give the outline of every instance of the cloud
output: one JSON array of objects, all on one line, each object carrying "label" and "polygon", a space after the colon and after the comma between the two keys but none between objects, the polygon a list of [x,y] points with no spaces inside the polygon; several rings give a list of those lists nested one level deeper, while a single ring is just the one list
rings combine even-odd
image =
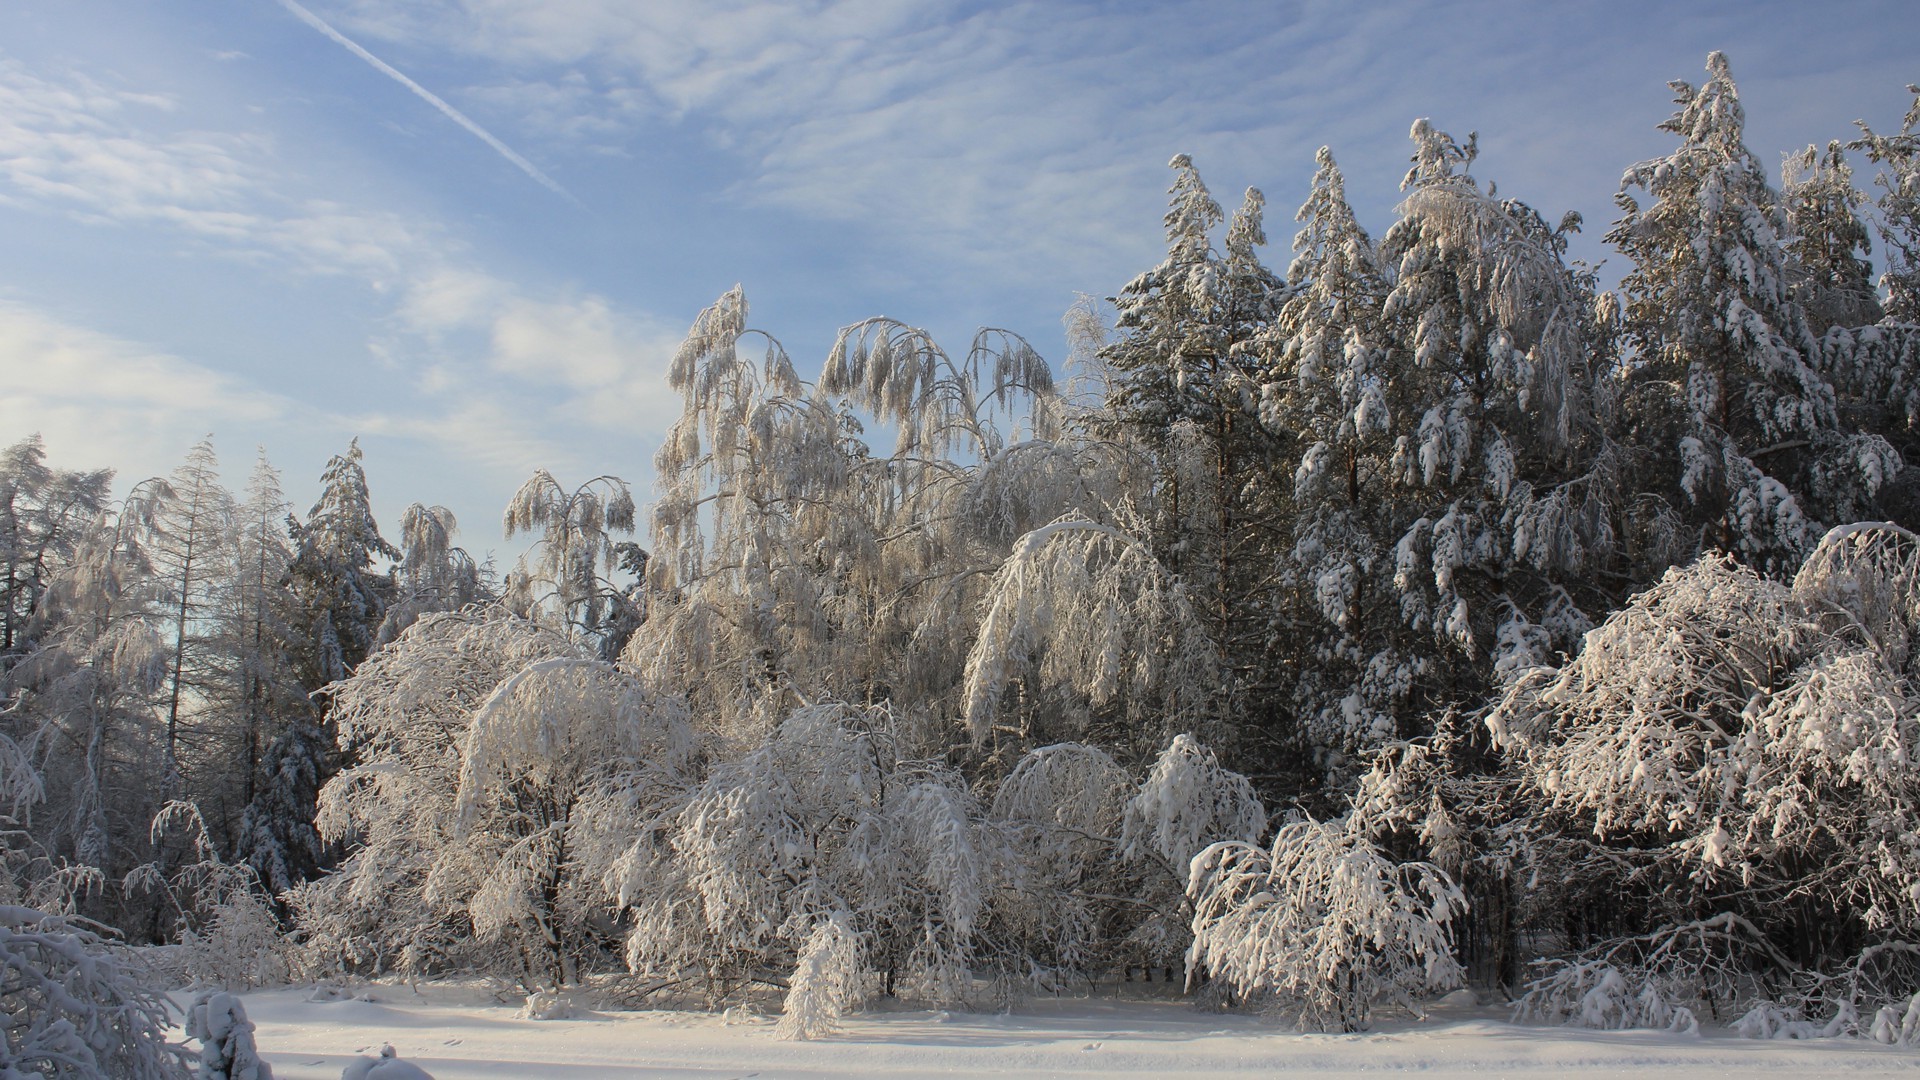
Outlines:
[{"label": "cloud", "polygon": [[592,293],[533,296],[514,284],[475,270],[449,268],[415,282],[397,309],[396,321],[428,351],[454,349],[467,358],[477,354],[485,368],[478,371],[470,361],[454,369],[442,364],[426,368],[427,385],[435,392],[456,392],[494,383],[498,398],[544,409],[554,430],[577,429],[583,424],[603,431],[658,435],[679,415],[679,397],[665,383],[666,366],[685,331],[661,321],[619,310],[607,297]]},{"label": "cloud", "polygon": [[8,389],[0,398],[0,429],[14,437],[38,430],[64,461],[82,457],[89,466],[114,466],[129,472],[164,472],[173,462],[156,458],[157,447],[180,452],[208,431],[237,428],[260,430],[296,422],[300,412],[287,398],[259,389],[233,377],[151,347],[89,330],[20,304],[0,302],[0,380]]},{"label": "cloud", "polygon": [[[1821,27],[1898,19],[1895,9],[1867,3],[1772,11],[1762,20],[1737,7],[1677,13],[1649,2],[1587,8],[1479,0],[1441,6],[1408,0],[1366,5],[1219,0],[1117,5],[1080,0],[991,6],[919,0],[634,4],[624,0],[334,0],[328,8],[363,32],[423,50],[461,52],[489,64],[492,78],[470,95],[531,136],[617,147],[641,128],[692,131],[740,165],[725,190],[737,204],[842,225],[902,272],[963,289],[985,281],[1060,289],[1113,287],[1156,257],[1165,160],[1189,151],[1228,204],[1248,181],[1265,188],[1277,218],[1305,196],[1315,148],[1330,143],[1346,168],[1357,207],[1376,232],[1387,224],[1405,162],[1409,121],[1425,115],[1447,130],[1484,132],[1482,170],[1550,213],[1574,208],[1601,219],[1622,167],[1661,150],[1666,79],[1695,76],[1708,49],[1725,48],[1787,73],[1775,106],[1795,119],[1833,111],[1797,92],[1856,109],[1863,80],[1880,78],[1893,98],[1907,78],[1883,74],[1907,63],[1896,34],[1866,41]],[[1755,128],[1760,153],[1847,133],[1846,118],[1821,133]],[[1275,227],[1276,264],[1285,265],[1286,228]]]}]

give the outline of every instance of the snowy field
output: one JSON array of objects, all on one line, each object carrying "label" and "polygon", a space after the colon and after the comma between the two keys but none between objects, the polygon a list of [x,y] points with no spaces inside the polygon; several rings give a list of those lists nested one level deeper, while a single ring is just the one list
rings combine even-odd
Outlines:
[{"label": "snowy field", "polygon": [[351,1000],[311,1002],[306,987],[256,993],[244,998],[262,1052],[282,1080],[335,1080],[358,1053],[377,1054],[385,1041],[440,1080],[582,1080],[604,1078],[957,1077],[1131,1077],[1374,1076],[1403,1073],[1432,1078],[1585,1076],[1634,1078],[1752,1076],[1920,1076],[1920,1054],[1856,1041],[1760,1042],[1716,1030],[1695,1038],[1648,1032],[1598,1032],[1513,1025],[1499,1007],[1440,1009],[1425,1023],[1401,1023],[1364,1035],[1297,1034],[1267,1019],[1198,1011],[1184,1002],[1099,999],[1030,1001],[1012,1015],[893,1010],[854,1016],[833,1038],[801,1043],[776,1041],[772,1019],[661,1011],[587,1013],[576,1019],[531,1022],[478,988],[380,986]]}]

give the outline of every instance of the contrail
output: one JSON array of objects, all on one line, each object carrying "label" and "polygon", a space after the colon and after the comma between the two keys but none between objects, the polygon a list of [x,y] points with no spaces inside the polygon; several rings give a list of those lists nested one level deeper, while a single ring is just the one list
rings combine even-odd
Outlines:
[{"label": "contrail", "polygon": [[578,199],[534,165],[450,104],[339,32],[295,0],[278,0],[279,4],[302,21],[322,33],[400,84],[434,107],[447,117],[482,141],[531,178],[554,193],[580,206]]}]

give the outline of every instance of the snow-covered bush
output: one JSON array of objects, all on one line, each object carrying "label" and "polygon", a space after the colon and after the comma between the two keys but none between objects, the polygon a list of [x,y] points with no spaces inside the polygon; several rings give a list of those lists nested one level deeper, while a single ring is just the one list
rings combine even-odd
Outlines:
[{"label": "snow-covered bush", "polygon": [[[991,941],[987,958],[1009,982],[1055,993],[1069,983],[1102,975],[1133,960],[1117,951],[1128,930],[1157,915],[1150,892],[1169,895],[1177,909],[1178,890],[1147,879],[1140,866],[1128,866],[1118,858],[1117,845],[1126,804],[1136,787],[1126,771],[1101,748],[1065,742],[1028,751],[998,786],[990,807],[988,840],[994,857],[994,892],[984,933]],[[1103,897],[1124,896],[1144,902],[1121,910]]]},{"label": "snow-covered bush", "polygon": [[675,775],[694,745],[682,710],[563,635],[495,607],[425,616],[334,690],[335,715],[344,739],[360,748],[361,764],[336,776],[322,792],[319,826],[324,834],[351,846],[340,872],[295,890],[290,899],[317,963],[418,974],[451,968],[478,968],[549,988],[577,977],[579,960],[610,943],[595,854],[609,847],[595,810],[618,790],[635,791],[638,777]]},{"label": "snow-covered bush", "polygon": [[274,1080],[271,1066],[259,1057],[254,1040],[254,1028],[238,998],[225,992],[210,992],[196,997],[189,1010],[186,1027],[187,1037],[202,1042],[196,1080]]},{"label": "snow-covered bush", "polygon": [[[766,970],[793,971],[798,954],[809,953],[808,986],[794,1004],[804,1012],[817,1013],[820,988],[862,986],[871,977],[881,989],[944,1004],[962,1000],[970,980],[974,932],[988,883],[987,857],[979,841],[980,814],[964,784],[948,771],[897,757],[893,715],[886,708],[831,703],[801,707],[788,716],[765,743],[716,766],[671,819],[642,830],[608,875],[609,886],[634,916],[626,947],[630,966],[640,973],[704,979],[709,1000],[722,1001]],[[857,1001],[858,992],[834,990],[832,1000]],[[841,930],[821,931],[822,920],[843,924]],[[842,931],[866,943],[854,949]],[[857,972],[831,966],[862,963]]]},{"label": "snow-covered bush", "polygon": [[[1673,572],[1588,636],[1584,651],[1561,669],[1538,669],[1518,682],[1488,716],[1489,729],[1522,780],[1514,808],[1527,807],[1535,843],[1551,852],[1543,883],[1565,914],[1608,912],[1582,929],[1596,944],[1535,984],[1529,1015],[1584,1017],[1578,1005],[1603,967],[1617,971],[1637,993],[1650,985],[1664,1003],[1689,1005],[1702,994],[1719,1010],[1768,1006],[1822,1026],[1843,1010],[1871,1011],[1920,990],[1911,967],[1873,965],[1872,987],[1841,992],[1835,980],[1860,955],[1894,956],[1919,936],[1920,859],[1910,840],[1920,832],[1920,692],[1914,644],[1920,623],[1920,538],[1889,524],[1833,529],[1790,584],[1772,581],[1717,555]],[[1700,927],[1740,945],[1713,962],[1674,959]],[[1626,1008],[1593,1012],[1610,1024],[1650,1022],[1651,1013]],[[1780,1031],[1763,1011],[1748,1027]]]},{"label": "snow-covered bush", "polygon": [[168,1041],[169,1006],[165,998],[145,985],[144,970],[131,951],[72,920],[21,906],[0,905],[0,1012],[5,1016],[4,1043],[0,1045],[0,1076],[25,1080],[30,1077],[135,1080],[186,1080],[187,1050]]},{"label": "snow-covered bush", "polygon": [[1273,1000],[1303,1027],[1361,1030],[1382,1004],[1417,1010],[1419,1000],[1460,985],[1464,975],[1453,955],[1452,922],[1465,906],[1461,892],[1443,871],[1428,863],[1397,863],[1343,822],[1300,821],[1280,826],[1269,849],[1237,840],[1212,844],[1193,858],[1187,892],[1194,906],[1188,980],[1205,973],[1248,1000]]},{"label": "snow-covered bush", "polygon": [[157,845],[167,834],[186,831],[192,844],[193,861],[167,874],[153,863],[138,869],[127,879],[129,888],[146,887],[162,892],[172,905],[178,925],[179,943],[169,954],[174,974],[184,985],[241,990],[286,983],[292,976],[294,951],[252,866],[224,861],[215,848],[204,818],[196,805],[176,800],[162,808],[150,828]]}]

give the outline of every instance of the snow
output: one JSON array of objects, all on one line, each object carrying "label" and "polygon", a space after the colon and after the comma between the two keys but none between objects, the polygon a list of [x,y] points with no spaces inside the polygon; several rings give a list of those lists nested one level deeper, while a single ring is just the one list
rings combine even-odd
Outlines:
[{"label": "snow", "polygon": [[573,1019],[535,1021],[519,1018],[517,1004],[500,1004],[485,984],[379,985],[351,1000],[308,1002],[309,987],[248,994],[243,1000],[264,1056],[280,1080],[335,1080],[347,1067],[391,1044],[400,1058],[440,1080],[573,1080],[634,1078],[887,1076],[892,1077],[1156,1077],[1349,1076],[1414,1073],[1437,1080],[1456,1077],[1628,1076],[1641,1080],[1724,1076],[1911,1075],[1920,1062],[1912,1053],[1856,1040],[1753,1041],[1712,1025],[1698,1036],[1639,1030],[1606,1032],[1510,1023],[1504,1006],[1465,1004],[1458,993],[1434,1008],[1427,1022],[1400,1020],[1360,1035],[1297,1034],[1275,1018],[1204,1011],[1185,1001],[1096,997],[1026,1001],[1012,1013],[881,1011],[849,1015],[836,1035],[810,1042],[777,1041],[772,1018],[667,1011],[581,1012]]}]

